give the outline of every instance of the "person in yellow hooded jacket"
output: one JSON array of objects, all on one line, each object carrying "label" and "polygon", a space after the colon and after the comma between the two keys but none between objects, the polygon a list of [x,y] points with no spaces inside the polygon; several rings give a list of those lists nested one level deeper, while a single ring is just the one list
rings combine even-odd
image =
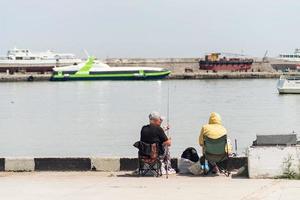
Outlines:
[{"label": "person in yellow hooded jacket", "polygon": [[[209,123],[205,125],[203,125],[199,138],[199,143],[202,148],[204,148],[204,140],[205,136],[212,139],[217,139],[227,134],[227,130],[225,128],[222,124],[222,121],[220,116],[218,113],[212,112],[209,119]],[[217,165],[215,164],[217,163],[208,163],[211,165],[209,166],[213,168],[212,171],[214,173],[219,173],[219,170]],[[231,145],[228,142],[226,147],[225,148],[226,153],[228,151],[229,155],[231,153],[232,149]],[[200,160],[204,158],[205,160],[205,155],[203,155]],[[204,152],[204,149],[202,149],[202,152]]]},{"label": "person in yellow hooded jacket", "polygon": [[[220,116],[218,113],[212,112],[209,119],[209,123],[205,125],[203,125],[199,138],[199,143],[202,148],[204,145],[204,136],[205,136],[212,139],[217,139],[227,134],[227,130],[225,128],[222,124],[222,121]],[[231,153],[232,149],[231,145],[228,145],[228,153]],[[225,150],[227,151],[227,146]]]}]

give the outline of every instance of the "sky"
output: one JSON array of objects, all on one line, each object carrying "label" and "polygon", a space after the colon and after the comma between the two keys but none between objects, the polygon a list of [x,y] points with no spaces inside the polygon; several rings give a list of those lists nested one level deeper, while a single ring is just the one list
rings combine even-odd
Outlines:
[{"label": "sky", "polygon": [[292,53],[296,47],[300,48],[300,0],[294,0],[153,0],[25,0],[0,0],[0,54],[4,55],[8,49],[15,47],[22,48],[28,48],[34,51],[52,50],[60,52],[73,53],[83,57],[85,48],[90,54],[100,58],[123,57],[198,57],[210,52],[218,52],[241,53],[248,55],[262,57],[267,49],[270,56],[275,56],[281,53]]}]

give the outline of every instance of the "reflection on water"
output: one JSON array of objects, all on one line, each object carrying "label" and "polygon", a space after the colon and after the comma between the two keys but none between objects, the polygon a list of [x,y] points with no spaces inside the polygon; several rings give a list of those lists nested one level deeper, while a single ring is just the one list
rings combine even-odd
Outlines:
[{"label": "reflection on water", "polygon": [[181,80],[175,81],[105,81],[83,82],[49,82],[27,83],[0,83],[0,127],[1,131],[0,150],[0,156],[135,156],[137,151],[131,145],[138,139],[141,126],[147,123],[147,114],[156,109],[166,116],[167,106],[167,92],[169,86],[170,92],[170,123],[171,129],[170,134],[173,140],[172,156],[179,156],[186,147],[193,146],[198,148],[198,137],[201,126],[207,122],[210,112],[215,111],[222,115],[224,124],[228,131],[231,139],[237,139],[240,153],[253,142],[256,134],[276,134],[289,133],[293,131],[300,133],[300,95],[278,95],[276,88],[276,80],[191,80],[185,81]]}]

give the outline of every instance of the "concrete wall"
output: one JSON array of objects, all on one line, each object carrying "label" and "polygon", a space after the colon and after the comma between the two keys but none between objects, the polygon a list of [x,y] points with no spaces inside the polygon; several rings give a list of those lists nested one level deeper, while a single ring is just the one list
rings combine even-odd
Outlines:
[{"label": "concrete wall", "polygon": [[287,159],[292,165],[292,170],[296,172],[296,173],[300,173],[299,171],[300,167],[300,146],[296,146],[284,147],[277,146],[272,147],[268,146],[269,147],[250,147],[248,150],[248,172],[250,178],[274,178],[282,175],[287,168]]},{"label": "concrete wall", "polygon": [[120,159],[118,158],[91,158],[91,166],[92,170],[97,171],[120,171]]},{"label": "concrete wall", "polygon": [[130,67],[138,66],[153,67],[160,67],[167,68],[173,72],[176,73],[184,73],[185,69],[186,68],[190,68],[197,72],[198,70],[199,72],[199,58],[109,58],[104,60],[107,64],[113,67],[127,66]]},{"label": "concrete wall", "polygon": [[[132,171],[138,168],[138,158],[105,158],[93,157],[91,158],[0,158],[0,171],[109,171],[113,172],[116,171]],[[231,169],[237,169],[246,164],[247,159],[244,157],[237,158],[232,158],[229,163]],[[177,170],[178,168],[178,159],[174,157],[171,161],[172,167]]]},{"label": "concrete wall", "polygon": [[19,74],[15,74],[11,75],[3,74],[0,73],[0,82],[21,82],[30,81],[28,82],[35,81],[50,81],[51,77],[51,74],[41,74],[33,73]]},{"label": "concrete wall", "polygon": [[5,161],[4,168],[5,166],[5,171],[34,171],[35,167],[35,163],[33,158],[6,158]]},{"label": "concrete wall", "polygon": [[[126,66],[130,67],[135,66],[141,66],[158,67],[162,67],[170,69],[173,73],[184,73],[186,68],[191,69],[195,72],[200,72],[204,70],[199,70],[199,62],[200,58],[108,58],[103,61],[105,62],[109,65],[113,67]],[[256,72],[260,71],[261,72],[272,72],[276,71],[272,68],[271,63],[264,63],[260,61],[257,61],[253,63],[251,71]]]}]

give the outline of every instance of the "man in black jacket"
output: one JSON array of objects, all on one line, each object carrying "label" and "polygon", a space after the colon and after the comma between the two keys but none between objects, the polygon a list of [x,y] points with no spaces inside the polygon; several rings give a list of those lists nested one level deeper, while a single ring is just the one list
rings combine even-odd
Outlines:
[{"label": "man in black jacket", "polygon": [[166,130],[170,129],[167,126],[164,130],[161,126],[164,118],[157,112],[155,111],[149,114],[149,124],[142,127],[140,141],[150,144],[157,143],[159,144],[160,152],[161,156],[163,156],[162,160],[163,160],[162,172],[165,173],[165,166],[168,166],[168,169],[169,173],[175,173],[175,170],[171,168],[170,163],[170,157],[169,153],[164,150],[170,146],[171,146],[171,139],[166,136],[165,131]]},{"label": "man in black jacket", "polygon": [[141,136],[140,141],[144,142],[149,144],[158,143],[163,146],[168,145],[166,146],[170,146],[171,144],[171,139],[168,138],[165,133],[161,125],[163,121],[163,117],[157,112],[152,112],[151,114],[150,112],[149,119],[150,123],[147,125],[143,126],[141,132]]}]

